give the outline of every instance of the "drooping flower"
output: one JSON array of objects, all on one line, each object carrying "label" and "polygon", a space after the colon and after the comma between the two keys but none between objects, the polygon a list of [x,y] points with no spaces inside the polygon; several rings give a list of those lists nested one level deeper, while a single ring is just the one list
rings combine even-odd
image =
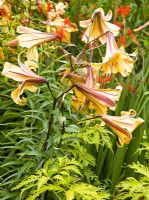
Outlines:
[{"label": "drooping flower", "polygon": [[117,26],[108,22],[112,17],[112,12],[113,11],[109,10],[106,16],[102,8],[99,8],[95,10],[90,20],[80,21],[80,26],[88,29],[86,31],[82,38],[82,41],[85,41],[83,42],[88,43],[98,38],[102,44],[106,43],[106,36],[102,34],[104,34],[109,31],[113,33],[115,37],[117,35],[118,35],[120,28]]},{"label": "drooping flower", "polygon": [[31,47],[39,45],[45,43],[55,40],[59,38],[58,34],[43,32],[32,29],[27,27],[19,26],[17,28],[17,32],[21,34],[22,35],[17,36],[17,40],[20,46],[22,47],[31,48]]},{"label": "drooping flower", "polygon": [[[76,86],[74,90],[76,94],[75,104],[77,108],[81,107],[81,109],[83,104],[83,108],[90,107],[88,108],[94,109],[97,111],[95,112],[102,114],[107,112],[107,108],[112,109],[110,110],[115,110],[116,106],[116,100],[117,102],[119,98],[122,90],[122,87],[120,86],[116,87],[116,89],[99,89],[95,81],[94,76],[93,70],[89,65],[87,68],[87,75],[85,83],[84,84],[84,79],[83,79],[77,75],[74,76],[74,73],[70,73],[68,75],[64,76],[68,78],[74,83],[72,84]],[[81,104],[80,105],[79,107],[77,103]],[[83,81],[83,83],[80,82]]]},{"label": "drooping flower", "polygon": [[125,77],[129,75],[129,73],[131,73],[133,69],[133,65],[135,61],[134,61],[132,57],[136,57],[137,53],[138,52],[131,53],[133,54],[128,54],[125,52],[123,47],[119,48],[118,47],[115,41],[114,37],[112,33],[108,33],[107,36],[106,54],[104,58],[102,63],[92,63],[91,66],[97,70],[99,70],[99,68],[102,72],[110,74],[115,74],[120,73]]},{"label": "drooping flower", "polygon": [[[37,88],[33,85],[35,84],[42,83],[46,83],[47,80],[43,77],[36,74],[26,65],[21,62],[19,56],[18,61],[18,63],[20,67],[19,67],[8,62],[7,61],[4,65],[4,68],[2,72],[3,75],[14,80],[23,83],[21,84],[20,84],[16,90],[12,91],[11,96],[13,100],[15,103],[20,105],[23,106],[26,104],[26,99],[23,97],[21,97],[25,89],[26,89],[32,92],[36,92]],[[33,65],[31,61],[27,64],[32,65]],[[31,66],[31,68],[34,68],[36,66]]]},{"label": "drooping flower", "polygon": [[125,144],[131,143],[130,142],[132,138],[132,133],[138,126],[144,122],[145,121],[141,118],[134,118],[136,115],[136,111],[132,110],[131,110],[128,112],[122,111],[121,114],[121,116],[113,116],[107,115],[105,114],[101,115],[102,120],[109,126],[118,137],[121,146],[123,146]]}]

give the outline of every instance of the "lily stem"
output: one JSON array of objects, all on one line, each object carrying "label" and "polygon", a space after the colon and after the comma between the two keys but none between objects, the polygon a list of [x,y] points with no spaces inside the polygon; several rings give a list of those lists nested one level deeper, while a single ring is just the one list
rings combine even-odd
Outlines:
[{"label": "lily stem", "polygon": [[47,84],[48,88],[53,98],[53,102],[52,111],[50,112],[52,112],[49,119],[49,124],[48,122],[49,126],[48,124],[48,129],[45,141],[43,146],[45,151],[47,150],[48,146],[48,141],[51,134],[52,125],[54,120],[54,115],[53,111],[55,110],[57,102],[62,96],[63,98],[63,95],[67,93],[76,86],[74,85],[72,86],[66,91],[56,98],[54,96],[50,87],[48,83]]},{"label": "lily stem", "polygon": [[51,95],[53,98],[54,100],[55,98],[52,91],[50,86],[48,82],[46,82],[49,92],[50,90]]}]

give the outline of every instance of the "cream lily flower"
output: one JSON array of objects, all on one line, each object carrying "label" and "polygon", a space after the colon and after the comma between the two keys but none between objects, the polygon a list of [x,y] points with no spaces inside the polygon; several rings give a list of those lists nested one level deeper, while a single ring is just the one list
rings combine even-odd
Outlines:
[{"label": "cream lily flower", "polygon": [[63,15],[65,13],[65,9],[69,6],[68,5],[66,2],[65,4],[62,2],[60,2],[56,4],[55,9],[56,7],[56,11],[59,15]]},{"label": "cream lily flower", "polygon": [[[20,105],[23,106],[26,104],[26,100],[24,97],[20,97],[23,93],[25,89],[26,89],[32,92],[36,92],[37,88],[33,85],[35,84],[42,83],[46,83],[47,81],[45,78],[38,75],[33,72],[29,67],[25,65],[20,61],[20,56],[18,59],[18,64],[21,66],[19,67],[8,62],[7,61],[4,65],[4,68],[2,72],[3,75],[9,78],[11,78],[16,81],[23,83],[21,84],[20,84],[16,90],[12,91],[11,96],[13,100],[15,103]],[[29,64],[33,65],[33,63],[31,61],[27,64]],[[36,66],[32,66],[32,68],[34,67]]]},{"label": "cream lily flower", "polygon": [[22,35],[17,36],[16,41],[17,39],[18,44],[22,47],[24,47],[28,48],[27,55],[28,55],[28,59],[35,61],[38,61],[38,52],[36,46],[41,44],[49,42],[57,39],[61,37],[57,34],[43,32],[32,29],[27,27],[19,26],[17,28],[17,32],[21,34]]},{"label": "cream lily flower", "polygon": [[136,57],[137,53],[137,52],[130,54],[125,53],[124,48],[118,48],[118,47],[115,41],[114,36],[113,34],[109,32],[107,35],[107,39],[106,54],[104,58],[102,63],[91,63],[91,65],[94,69],[99,70],[99,69],[105,73],[112,74],[116,74],[120,72],[122,75],[123,76],[125,77],[129,75],[129,73],[131,73],[133,69],[133,65],[135,61],[130,57]]},{"label": "cream lily flower", "polygon": [[83,41],[86,43],[88,43],[98,38],[99,37],[100,42],[103,44],[107,43],[106,42],[106,36],[104,34],[109,31],[113,33],[115,36],[118,35],[120,28],[117,26],[108,22],[112,17],[112,12],[113,11],[109,10],[106,16],[102,8],[99,8],[95,10],[90,20],[80,21],[80,26],[86,28],[88,28],[87,29],[84,34],[82,38],[82,42]]},{"label": "cream lily flower", "polygon": [[116,89],[98,89],[98,87],[95,82],[93,70],[89,65],[87,69],[88,70],[87,74],[86,81],[85,83],[80,83],[81,81],[83,82],[85,81],[80,78],[82,77],[78,78],[78,74],[75,78],[73,73],[69,73],[69,75],[64,77],[66,77],[69,78],[73,83],[76,87],[74,90],[76,94],[77,98],[75,101],[75,106],[77,102],[83,104],[83,108],[85,106],[86,109],[86,102],[88,106],[88,107],[92,109],[95,109],[97,113],[102,114],[107,112],[107,108],[112,109],[110,110],[115,110],[116,106],[116,100],[117,102],[119,98],[122,90],[122,87],[120,86],[116,87]]},{"label": "cream lily flower", "polygon": [[121,146],[123,146],[124,144],[128,144],[131,141],[132,137],[132,133],[138,126],[144,122],[145,121],[141,118],[134,118],[136,115],[136,111],[132,110],[128,111],[130,112],[126,112],[122,111],[121,114],[121,116],[113,116],[107,115],[105,114],[101,115],[102,120],[111,128],[118,137]]},{"label": "cream lily flower", "polygon": [[31,47],[39,45],[45,43],[55,40],[59,38],[58,34],[48,33],[35,30],[27,27],[19,26],[17,28],[17,32],[21,34],[23,34],[18,36],[17,35],[17,40],[20,46],[22,47],[31,48]]}]

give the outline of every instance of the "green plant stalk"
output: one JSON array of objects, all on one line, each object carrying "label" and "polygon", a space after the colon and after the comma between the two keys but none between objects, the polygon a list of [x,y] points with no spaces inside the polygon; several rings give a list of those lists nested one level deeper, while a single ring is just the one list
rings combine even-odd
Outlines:
[{"label": "green plant stalk", "polygon": [[126,150],[127,152],[127,146],[129,145],[125,145],[121,148],[118,148],[115,154],[113,161],[113,170],[111,182],[111,187],[110,189],[112,194],[114,191],[115,187],[119,180],[120,174],[122,169],[122,165],[125,158]]}]

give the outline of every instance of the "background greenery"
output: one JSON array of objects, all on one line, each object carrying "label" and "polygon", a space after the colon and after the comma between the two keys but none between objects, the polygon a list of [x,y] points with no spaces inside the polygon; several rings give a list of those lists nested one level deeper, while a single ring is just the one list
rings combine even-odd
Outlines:
[{"label": "background greenery", "polygon": [[[46,85],[40,85],[38,93],[34,94],[26,92],[28,99],[28,104],[23,108],[15,104],[10,97],[10,93],[14,88],[16,83],[2,76],[0,78],[0,200],[35,199],[58,199],[62,200],[81,199],[117,199],[121,200],[126,199],[149,199],[149,119],[149,77],[148,30],[147,28],[135,34],[137,42],[135,43],[126,32],[121,31],[120,36],[125,34],[127,45],[127,51],[132,52],[138,48],[138,59],[135,65],[135,71],[127,78],[117,77],[117,79],[123,86],[123,90],[121,98],[114,114],[119,115],[122,110],[135,109],[140,117],[145,120],[144,124],[133,133],[133,139],[129,145],[125,145],[121,148],[117,147],[116,143],[117,137],[106,128],[99,127],[99,119],[77,123],[82,119],[83,115],[72,111],[71,104],[71,94],[66,95],[58,102],[55,111],[52,110],[52,99]],[[36,1],[32,0],[28,1],[24,1],[10,0],[11,8],[11,17],[6,23],[6,27],[0,26],[0,43],[4,56],[0,61],[0,70],[2,71],[4,61],[16,63],[18,53],[23,50],[19,47],[7,47],[5,44],[16,36],[16,26],[22,25],[45,31],[45,28],[42,22],[45,18],[42,14],[38,12]],[[66,85],[61,83],[59,73],[62,70],[68,68],[70,64],[58,49],[49,48],[49,43],[39,47],[39,66],[38,73],[47,78],[55,95],[59,95],[66,90]],[[74,0],[69,0],[68,5],[67,16],[78,25],[79,20],[84,20],[89,18],[94,10],[99,7],[103,7],[106,13],[110,9],[115,10],[116,1],[104,0],[100,1]],[[119,5],[130,5],[131,9],[131,13],[126,22],[126,28],[134,29],[143,24],[148,20],[148,2],[143,0],[126,1],[117,1]],[[77,39],[81,37],[81,30],[78,33],[74,34],[72,40],[75,45],[73,48],[64,46],[65,49],[76,56],[84,44]],[[52,134],[48,141],[48,149],[46,152],[43,147],[48,127],[49,120],[49,116],[53,111],[54,119],[52,130]],[[122,24],[122,20],[119,15],[117,19]],[[26,23],[23,19],[30,18]],[[131,85],[135,90],[127,86]]]}]

